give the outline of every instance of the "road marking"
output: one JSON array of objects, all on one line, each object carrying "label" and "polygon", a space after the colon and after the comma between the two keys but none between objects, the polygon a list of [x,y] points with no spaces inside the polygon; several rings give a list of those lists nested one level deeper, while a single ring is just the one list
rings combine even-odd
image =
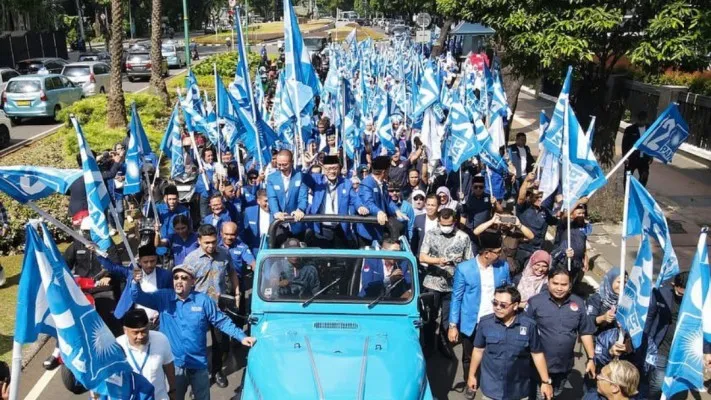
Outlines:
[{"label": "road marking", "polygon": [[25,398],[24,400],[39,400],[40,396],[50,382],[59,370],[61,366],[51,371],[46,371],[40,378],[32,389]]}]

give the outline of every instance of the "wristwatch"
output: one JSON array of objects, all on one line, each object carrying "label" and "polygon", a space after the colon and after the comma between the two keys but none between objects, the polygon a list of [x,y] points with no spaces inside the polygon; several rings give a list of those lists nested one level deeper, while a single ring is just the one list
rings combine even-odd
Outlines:
[{"label": "wristwatch", "polygon": [[457,324],[455,323],[449,323],[449,327],[450,329],[455,328],[457,328]]},{"label": "wristwatch", "polygon": [[552,378],[549,377],[547,380],[543,381],[542,380],[542,384],[545,384],[552,385]]}]

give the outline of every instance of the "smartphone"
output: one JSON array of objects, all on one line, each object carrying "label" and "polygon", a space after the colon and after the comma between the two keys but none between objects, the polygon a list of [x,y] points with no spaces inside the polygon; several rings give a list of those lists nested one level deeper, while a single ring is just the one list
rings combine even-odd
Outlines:
[{"label": "smartphone", "polygon": [[501,223],[506,224],[515,225],[516,223],[516,217],[512,215],[502,215],[498,218],[500,218]]}]

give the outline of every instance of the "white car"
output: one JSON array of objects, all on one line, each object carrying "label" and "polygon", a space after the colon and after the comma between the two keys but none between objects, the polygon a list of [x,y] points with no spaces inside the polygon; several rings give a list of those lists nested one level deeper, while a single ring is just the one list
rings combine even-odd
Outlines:
[{"label": "white car", "polygon": [[78,62],[65,65],[62,71],[62,75],[64,75],[76,85],[82,87],[84,96],[89,96],[101,93],[102,94],[107,92],[109,88],[110,74],[110,68],[105,62],[88,61],[86,62]]},{"label": "white car", "polygon": [[11,123],[9,119],[1,109],[0,112],[0,148],[4,148],[8,146],[10,142],[10,136]]}]

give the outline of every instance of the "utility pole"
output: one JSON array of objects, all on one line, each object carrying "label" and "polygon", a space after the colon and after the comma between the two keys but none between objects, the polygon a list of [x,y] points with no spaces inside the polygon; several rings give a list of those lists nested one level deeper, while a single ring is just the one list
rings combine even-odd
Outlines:
[{"label": "utility pole", "polygon": [[77,11],[79,18],[79,25],[80,35],[83,42],[86,43],[84,27],[83,23],[83,19],[82,10],[80,5],[79,0],[75,0]]},{"label": "utility pole", "polygon": [[183,11],[184,33],[184,46],[186,62],[188,70],[190,70],[191,66],[190,46],[189,29],[189,22],[188,15],[187,0],[182,0],[183,7]]}]

